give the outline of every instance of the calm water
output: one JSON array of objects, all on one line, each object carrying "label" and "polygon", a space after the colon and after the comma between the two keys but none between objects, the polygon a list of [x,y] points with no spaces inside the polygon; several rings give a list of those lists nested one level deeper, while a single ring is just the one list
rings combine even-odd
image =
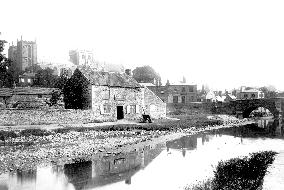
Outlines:
[{"label": "calm water", "polygon": [[104,190],[113,189],[177,189],[183,189],[187,184],[191,184],[209,177],[213,175],[213,170],[219,161],[239,156],[245,156],[252,152],[263,150],[274,150],[278,152],[284,152],[284,148],[283,127],[281,122],[264,120],[259,120],[257,126],[223,129],[202,134],[185,137],[162,144],[156,145],[152,147],[148,146],[136,151],[127,154],[111,155],[103,157],[100,159],[88,162],[75,164],[55,165],[47,167],[39,167],[35,170],[31,171],[18,171],[16,174],[8,173],[0,175],[0,190],[63,190],[100,189]]}]

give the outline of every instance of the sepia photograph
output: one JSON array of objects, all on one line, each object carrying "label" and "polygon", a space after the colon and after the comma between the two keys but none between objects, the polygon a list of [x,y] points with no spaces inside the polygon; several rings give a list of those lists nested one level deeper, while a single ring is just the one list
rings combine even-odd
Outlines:
[{"label": "sepia photograph", "polygon": [[109,0],[1,0],[0,55],[0,190],[284,190],[284,0],[278,0]]}]

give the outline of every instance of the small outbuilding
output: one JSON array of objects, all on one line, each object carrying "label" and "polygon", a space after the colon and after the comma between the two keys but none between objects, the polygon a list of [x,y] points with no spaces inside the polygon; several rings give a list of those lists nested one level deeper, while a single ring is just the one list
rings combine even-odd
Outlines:
[{"label": "small outbuilding", "polygon": [[[165,116],[166,111],[165,107],[161,107],[159,103],[163,103],[160,99],[140,85],[135,79],[125,73],[109,72],[96,71],[85,65],[83,66],[78,66],[71,77],[67,82],[63,90],[65,106],[66,109],[85,109],[92,110],[93,114],[97,115],[99,119],[107,120],[126,119],[138,119],[144,113],[150,113],[153,118]],[[160,100],[162,102],[156,102]]]}]

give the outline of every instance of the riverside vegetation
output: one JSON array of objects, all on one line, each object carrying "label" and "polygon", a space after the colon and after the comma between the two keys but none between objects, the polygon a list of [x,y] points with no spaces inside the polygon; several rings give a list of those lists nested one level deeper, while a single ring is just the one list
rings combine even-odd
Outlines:
[{"label": "riverside vegetation", "polygon": [[243,158],[234,158],[227,161],[220,161],[217,166],[214,172],[214,177],[196,185],[186,187],[185,190],[240,190],[249,189],[254,190],[261,189],[264,177],[266,173],[268,166],[274,162],[274,158],[277,153],[272,151],[265,151],[261,152],[252,153],[248,156]]}]

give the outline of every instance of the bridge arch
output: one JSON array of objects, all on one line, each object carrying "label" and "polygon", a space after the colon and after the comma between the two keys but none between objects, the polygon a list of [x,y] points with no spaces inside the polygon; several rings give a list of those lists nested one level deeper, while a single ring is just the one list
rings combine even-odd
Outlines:
[{"label": "bridge arch", "polygon": [[276,119],[277,118],[280,116],[280,112],[277,108],[276,101],[278,100],[274,99],[248,99],[244,100],[237,100],[233,103],[235,103],[235,111],[240,112],[242,112],[242,116],[245,118],[248,118],[251,112],[256,109],[260,107],[262,107],[269,110],[273,115]]},{"label": "bridge arch", "polygon": [[268,110],[272,113],[275,118],[277,118],[279,114],[278,110],[274,107],[262,105],[263,106],[258,106],[257,105],[249,107],[244,110],[243,111],[243,116],[244,118],[248,118],[251,113],[255,110],[260,107],[262,107]]}]

